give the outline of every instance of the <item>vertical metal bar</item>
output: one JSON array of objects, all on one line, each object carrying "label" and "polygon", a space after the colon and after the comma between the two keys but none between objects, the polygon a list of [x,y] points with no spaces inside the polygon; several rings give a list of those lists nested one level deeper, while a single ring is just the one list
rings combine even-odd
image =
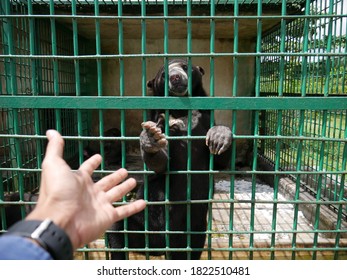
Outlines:
[{"label": "vertical metal bar", "polygon": [[[146,28],[146,1],[141,1],[141,54],[144,55],[146,54],[146,38],[147,38],[146,34],[147,29]],[[142,88],[142,96],[146,96],[147,88],[147,82],[146,69],[147,71],[146,58],[142,56],[141,63],[142,67],[141,78],[142,84],[141,82]],[[143,117],[145,121],[147,117],[147,115],[145,111]]]},{"label": "vertical metal bar", "polygon": [[[319,18],[313,26],[316,28],[318,34],[314,37],[313,44],[311,41],[310,47],[314,49],[319,48],[321,48],[320,38],[321,38],[325,37],[324,33],[326,18]],[[322,87],[321,74],[319,68],[320,67],[316,67],[315,76],[313,80],[314,87],[313,88],[313,92],[318,93],[322,93],[323,85]],[[321,0],[320,2],[316,1],[311,4],[311,7],[312,13],[316,13],[316,11],[318,11],[318,8],[321,12],[323,8],[323,3]],[[324,59],[322,57],[318,57],[320,58],[316,61],[315,58],[309,58],[311,63],[310,59],[311,60],[316,64],[318,64],[321,59]],[[310,24],[312,24],[312,20],[311,19]]]},{"label": "vertical metal bar", "polygon": [[[13,34],[14,30],[13,22],[11,18],[3,19],[3,26],[4,34],[3,38],[4,44],[4,53],[9,55],[8,62],[5,58],[5,65],[6,77],[8,77],[6,81],[6,85],[7,93],[11,95],[17,95],[18,93],[17,83],[16,76],[16,63],[15,59],[10,56],[15,55],[14,40]],[[19,138],[15,138],[9,140],[10,148],[10,152],[11,164],[13,168],[17,168],[19,169],[23,167],[22,161],[21,146]],[[19,113],[18,109],[13,109],[8,111],[8,115],[7,115],[9,123],[14,125],[13,127],[9,127],[9,133],[17,135],[20,134]],[[13,182],[14,180],[14,187],[13,191],[18,188],[20,196],[20,200],[23,200],[24,196],[23,191],[24,180],[23,179],[23,174],[20,170],[14,174]],[[5,1],[4,10],[6,15],[11,15],[11,1]],[[22,207],[21,210],[22,217],[24,217],[24,207]]]},{"label": "vertical metal bar", "polygon": [[[331,64],[332,64],[330,55],[326,59],[326,79],[324,87],[324,96],[328,96],[329,94],[329,88],[331,77],[330,73],[331,71]],[[332,49],[332,35],[333,19],[331,18],[329,18],[328,29],[328,38],[326,49],[327,52],[330,53]],[[329,5],[329,10],[328,14],[331,15],[333,15],[333,10],[335,3],[334,5],[334,0],[330,0]]]},{"label": "vertical metal bar", "polygon": [[[340,124],[338,125],[334,125],[334,127],[336,127],[338,131],[336,137],[334,134],[334,137],[342,138],[343,136],[343,130],[344,130],[346,135],[347,131],[347,125],[346,112],[344,111],[340,111],[336,119],[338,119],[336,121]],[[337,145],[337,154],[339,158],[337,161],[336,170],[346,170],[345,166],[344,168],[343,166],[343,162],[347,156],[346,148],[346,144],[342,142],[338,142]],[[333,199],[335,201],[344,199],[343,198],[343,194],[342,196],[338,195],[339,191],[338,192],[338,187],[342,188],[341,187],[341,185],[346,182],[341,178],[340,180],[336,180],[336,182],[334,190]],[[345,125],[343,129],[343,121]],[[340,182],[340,186],[338,186],[338,182]],[[345,134],[345,139],[347,138]]]},{"label": "vertical metal bar", "polygon": [[[338,85],[339,74],[340,75],[338,68],[339,69],[341,57],[334,57],[334,59],[332,59],[332,65],[331,69],[332,73],[332,79],[330,91],[332,93],[335,91],[337,93],[339,92]],[[342,20],[335,17],[333,20],[333,24],[332,29],[335,29],[330,33],[337,37],[338,36],[337,31],[338,24],[340,24],[340,32],[339,34],[341,35],[342,28],[341,27],[341,22]],[[341,11],[342,12],[338,11],[338,6],[335,0],[333,14],[336,15],[343,14],[342,5],[343,4],[340,5]],[[340,53],[341,51],[341,44],[336,42],[334,42],[334,48],[331,50],[335,53],[336,52]]]},{"label": "vertical metal bar", "polygon": [[[329,94],[330,73],[331,63],[331,58],[327,56],[326,63],[326,79],[324,87],[324,96],[328,96]],[[320,150],[319,167],[319,171],[321,171],[325,168],[323,166],[324,162],[326,145],[325,141],[322,140]],[[332,18],[329,18],[328,31],[328,40],[326,49],[328,53],[331,51],[332,37]],[[321,199],[322,185],[323,175],[319,173],[318,177],[318,181],[316,197],[316,201],[320,201]],[[322,122],[323,122],[321,134],[322,137],[326,137],[327,129],[327,110],[323,110],[323,118]],[[317,230],[319,229],[320,217],[320,204],[317,204],[316,207],[315,216],[314,229]],[[316,249],[318,244],[318,232],[315,232],[314,235],[313,245],[313,249]],[[333,12],[334,5],[333,0],[330,0],[329,5],[329,12],[330,16]],[[312,259],[317,259],[317,252],[318,251],[314,250],[312,255]]]},{"label": "vertical metal bar", "polygon": [[[276,236],[277,212],[278,191],[279,183],[280,176],[276,174],[274,176],[274,192],[273,199],[274,201],[273,206],[272,223],[271,230],[272,228],[271,241],[271,249],[275,249]],[[280,139],[276,139],[276,144],[275,151],[276,149],[275,158],[275,171],[279,171],[281,166],[280,160],[281,154],[281,148],[282,142]],[[281,34],[280,52],[284,54],[285,50],[286,22],[282,17],[281,22],[281,29],[280,36]],[[284,57],[280,57],[280,78],[278,92],[279,92],[279,96],[283,96],[284,70]],[[282,133],[282,119],[283,117],[282,110],[278,110],[277,125],[277,130],[276,135],[281,137]],[[282,0],[282,8],[281,15],[284,16],[286,15],[286,0]],[[273,261],[275,258],[275,250],[272,250],[270,257]]]},{"label": "vertical metal bar", "polygon": [[[164,53],[165,57],[164,58],[165,80],[165,96],[169,96],[168,70],[168,66],[169,38],[169,26],[167,16],[168,18],[168,0],[164,0],[163,4],[164,26]],[[170,212],[169,214],[170,205],[167,203],[165,203],[165,231],[168,232],[170,231]],[[165,202],[169,202],[170,182],[170,175],[166,173],[165,178]],[[169,112],[167,109],[165,112],[165,131],[166,135],[169,135]],[[165,232],[165,240],[166,248],[170,248],[170,235]],[[170,145],[168,145],[168,153],[170,156]],[[170,258],[170,252],[166,252],[167,257]],[[168,166],[169,168],[169,163]]]},{"label": "vertical metal bar", "polygon": [[[168,57],[169,51],[169,24],[168,15],[169,17],[168,7],[169,3],[168,0],[164,0],[163,4],[163,8],[164,22],[163,20],[164,28],[164,70],[165,74],[164,77],[165,81],[165,85],[164,96],[169,96],[169,70],[168,72],[169,66],[169,55]],[[165,131],[166,135],[169,135],[169,112],[167,109],[165,112]],[[169,180],[169,175],[167,175],[166,178],[166,185],[168,188]],[[170,150],[170,147],[168,144],[168,154]],[[166,190],[169,191],[169,189]]]},{"label": "vertical metal bar", "polygon": [[[5,54],[7,53],[6,48],[6,36],[5,31],[8,23],[4,18],[1,22],[1,37],[0,39],[3,45],[1,51]],[[4,67],[5,81],[6,90],[3,91],[4,88],[2,84],[0,78],[0,93],[3,94],[9,94],[8,89],[8,77],[7,72],[8,74],[8,68],[6,65],[6,59],[3,60]],[[1,207],[0,210],[1,225],[2,229],[7,229],[7,222],[5,216],[5,211],[4,207]],[[4,190],[5,192],[3,180],[0,180],[0,199],[4,201]],[[0,15],[6,15],[5,3],[4,1],[0,1]],[[9,114],[9,110],[0,110],[0,113],[4,113],[7,117]],[[5,120],[4,119],[1,125],[0,129],[3,130],[7,126],[4,124]],[[6,145],[4,142],[4,146]],[[11,140],[10,138],[9,143]],[[6,161],[6,159],[3,160]],[[7,180],[9,179],[8,177]]]},{"label": "vertical metal bar", "polygon": [[[168,57],[169,51],[169,22],[168,18],[169,14],[168,8],[169,4],[168,0],[164,0],[163,3],[163,12],[164,18],[163,22],[164,26],[164,69],[165,75],[164,74],[165,83],[165,87],[164,96],[169,96],[169,70],[168,72],[169,64],[169,55]],[[169,110],[165,110],[165,134],[169,136]],[[168,174],[167,173],[165,181],[166,191],[165,189],[166,197],[166,201],[169,201],[169,191],[170,187],[169,185],[170,175]],[[167,205],[166,208],[166,230],[169,231],[169,209]],[[167,242],[165,246],[170,247],[169,242],[169,237],[170,236],[166,235]],[[168,153],[170,156],[170,145],[168,142]],[[169,167],[169,163],[168,166],[168,171],[170,171]]]},{"label": "vertical metal bar", "polygon": [[[254,234],[255,226],[254,228],[255,218],[255,206],[256,184],[256,175],[252,173],[252,183],[251,206],[250,229],[250,248],[249,259],[253,259],[254,238]],[[260,18],[262,14],[262,0],[257,0],[257,16],[259,17],[257,20],[257,30],[256,49],[256,53],[259,54],[263,51],[261,50],[262,26],[262,19]],[[256,97],[260,97],[260,73],[261,59],[258,55],[256,58],[256,66],[255,91]],[[254,151],[253,154],[252,170],[255,171],[257,170],[257,155],[258,153],[256,148],[257,146],[257,142],[256,138],[253,142]],[[258,110],[254,112],[254,135],[257,136],[259,135],[259,112]]]},{"label": "vertical metal bar", "polygon": [[[335,245],[334,259],[337,260],[339,257],[339,251],[337,250],[339,247],[341,235],[342,234],[338,231],[341,229],[342,223],[343,204],[339,204],[337,214],[336,230]],[[338,200],[341,201],[347,200],[344,198],[345,182],[345,174],[341,174],[340,188]],[[344,147],[342,155],[343,155],[342,161],[342,165],[340,170],[346,170],[347,168],[347,143],[344,143]],[[347,111],[345,111],[345,125],[344,129],[345,133],[344,134],[344,139],[347,139],[347,121],[346,117],[347,115]],[[341,122],[342,124],[342,119]]]},{"label": "vertical metal bar", "polygon": [[[125,89],[124,68],[124,60],[122,56],[124,53],[124,37],[123,26],[122,13],[123,15],[122,1],[118,1],[118,16],[120,17],[118,20],[118,45],[119,55],[121,56],[119,60],[119,67],[120,75],[119,79],[120,87],[120,96],[124,97],[125,93]],[[124,136],[126,133],[125,112],[125,110],[120,110],[120,114],[121,122],[120,124],[121,136]],[[126,148],[125,143],[122,139],[121,143],[122,157],[122,167],[125,167],[126,163]]]},{"label": "vertical metal bar", "polygon": [[[55,56],[57,55],[57,44],[56,29],[55,18],[51,16],[55,16],[54,0],[50,0],[49,4],[50,16],[51,39],[51,43],[52,55]],[[55,95],[59,95],[59,84],[58,65],[57,60],[53,60],[52,63],[53,64],[54,92]]]},{"label": "vertical metal bar", "polygon": [[[347,63],[347,59],[343,59],[343,71],[341,81],[342,86],[341,87],[341,93],[345,93],[346,92],[346,88],[345,87],[347,84],[346,80],[347,74],[346,76]],[[340,27],[345,29],[343,30],[347,30],[347,21],[345,17],[345,23],[344,27],[342,27],[342,22]],[[344,57],[346,57],[347,55],[347,49],[345,46],[344,48]],[[341,3],[341,9],[343,9],[343,3]],[[347,4],[345,3],[344,3],[345,5]]]},{"label": "vertical metal bar", "polygon": [[[332,161],[329,167],[333,170],[340,170],[340,163],[339,159],[340,151],[339,143],[332,142],[331,144],[330,142],[332,152],[331,153],[328,158]],[[332,131],[327,134],[331,137],[336,138],[338,137],[338,122],[337,124],[338,115],[336,111],[335,111],[330,115],[332,115],[329,119],[333,118],[333,125],[329,127],[332,127]],[[328,189],[327,194],[328,192],[328,199],[336,201],[339,199],[335,196],[337,196],[338,190],[337,192],[338,179],[336,178],[334,186],[334,190]],[[333,179],[333,175],[329,175],[329,180],[334,181]],[[335,151],[337,150],[336,154],[335,155]],[[329,161],[328,164],[329,166]]]},{"label": "vertical metal bar", "polygon": [[[187,248],[191,249],[191,203],[190,205],[191,197],[191,174],[187,174],[187,196],[186,201],[187,199],[187,209],[186,213],[187,217]],[[192,52],[192,23],[190,18],[191,16],[191,0],[187,0],[186,4],[187,6],[187,53],[189,56]],[[191,134],[192,110],[188,110],[188,121],[187,134],[188,138],[187,143],[187,171],[191,171],[192,157],[191,149],[192,147],[192,143],[190,138]],[[191,57],[188,57],[188,96],[192,96],[192,66]],[[187,259],[191,259],[191,251],[187,251]]]},{"label": "vertical metal bar", "polygon": [[[123,10],[122,1],[118,1],[118,18],[119,16],[118,23],[118,51],[120,56],[121,56],[119,60],[119,70],[120,74],[119,78],[120,88],[119,87],[120,92],[120,96],[124,96],[125,87],[124,86],[124,60],[122,56],[124,52],[123,35],[123,22],[122,18]],[[125,112],[124,110],[120,110],[120,124],[121,136],[125,136]],[[125,144],[123,140],[122,143],[122,167],[125,167],[126,162],[125,161]],[[129,245],[128,234],[124,233],[125,246],[127,249]],[[128,226],[128,221],[126,218],[124,221],[124,230],[127,230]],[[129,252],[126,252],[126,259],[129,259]],[[123,197],[123,201],[126,201],[126,197]]]},{"label": "vertical metal bar", "polygon": [[[292,245],[292,260],[296,259],[296,251],[295,251],[297,243],[297,232],[296,234],[298,224],[299,204],[295,203],[294,206],[293,230]],[[307,66],[307,58],[308,57],[304,56],[302,66],[302,76],[301,95],[304,96],[306,95],[306,88]],[[303,142],[299,140],[297,151],[296,170],[301,171],[302,158]],[[305,17],[304,26],[304,38],[303,51],[306,52],[308,51],[308,41],[309,19]],[[301,109],[299,120],[299,136],[303,135],[305,115],[305,111]],[[296,188],[294,198],[294,202],[298,201],[300,192],[300,174],[298,174],[296,181]],[[306,1],[305,14],[307,17],[310,13],[310,1]]]},{"label": "vertical metal bar", "polygon": [[[280,78],[279,79],[278,90],[279,96],[283,96],[283,92],[285,75],[285,59],[282,55],[280,58],[279,69],[280,69],[279,74]],[[280,45],[280,52],[283,53],[285,52],[286,36],[286,21],[283,17],[281,20],[280,35],[281,40]],[[282,0],[282,8],[281,15],[284,16],[286,15],[286,0]]]},{"label": "vertical metal bar", "polygon": [[[30,55],[32,55],[36,54],[36,49],[35,34],[36,36],[35,19],[30,17],[29,22],[29,43]],[[36,60],[31,60],[31,91],[33,95],[37,95],[39,94],[38,90],[37,81],[37,65]],[[34,130],[36,135],[40,135],[42,132],[41,133],[40,122],[40,117],[39,110],[37,109],[33,109],[34,117]],[[42,146],[40,141],[39,140],[35,140],[36,154],[37,164],[37,168],[40,168],[42,163]],[[29,15],[33,14],[33,12],[31,2],[28,2],[28,13]],[[24,212],[24,209],[21,211]]]},{"label": "vertical metal bar", "polygon": [[[215,80],[214,76],[215,66],[215,61],[214,56],[212,56],[215,52],[215,18],[214,20],[215,14],[215,2],[211,0],[210,5],[210,18],[211,16],[210,23],[210,55],[211,53],[210,60],[210,95],[212,98],[215,94]],[[214,116],[211,113],[211,118]],[[212,121],[215,122],[211,119],[211,122],[213,125]]]},{"label": "vertical metal bar", "polygon": [[[319,159],[318,171],[323,171],[323,164],[325,156],[325,141],[322,141],[321,143]],[[318,176],[317,188],[316,199],[317,202],[321,200],[322,182],[323,177],[321,173]],[[320,204],[316,205],[315,215],[314,230],[318,230],[319,229],[320,217]],[[323,112],[323,118],[322,137],[326,137],[327,116],[327,112],[325,109]],[[314,232],[313,245],[313,249],[319,248],[318,247],[318,232],[316,231]],[[317,259],[317,252],[318,251],[314,250],[312,255],[312,259]]]},{"label": "vertical metal bar", "polygon": [[[76,57],[80,56],[79,55],[78,33],[78,29],[77,20],[75,17],[77,14],[76,0],[72,0],[71,10],[73,18],[72,17],[73,45],[73,55]],[[75,84],[76,97],[77,96],[81,96],[80,65],[80,63],[78,59],[74,59]],[[83,135],[82,112],[80,109],[77,109],[77,132],[78,136],[82,136]],[[79,139],[78,144],[79,164],[83,164],[82,163],[84,159],[83,154],[83,141]]]},{"label": "vertical metal bar", "polygon": [[[296,251],[295,251],[297,243],[296,244],[297,236],[298,219],[299,209],[299,204],[295,203],[294,206],[293,228],[292,245],[292,260],[296,260]],[[303,141],[300,140],[298,143],[297,153],[296,166],[296,170],[299,171],[301,170],[302,160],[302,155]],[[303,136],[305,114],[303,110],[300,111],[299,128],[299,136]],[[300,174],[297,175],[296,183],[296,187],[295,191],[294,200],[296,202],[299,200],[300,188],[301,188],[300,179]]]},{"label": "vertical metal bar", "polygon": [[[212,98],[215,94],[215,61],[213,55],[215,52],[215,18],[214,20],[215,14],[215,1],[211,1],[210,4],[210,50],[210,94],[209,94]],[[209,200],[213,200],[214,176],[212,172],[209,175],[209,197],[208,195]],[[213,221],[212,212],[212,203],[208,203],[208,225],[207,229],[210,233],[212,229],[212,219]],[[208,246],[208,260],[212,259],[212,237],[209,233],[207,242]],[[210,127],[214,126],[215,120],[214,111],[210,109]],[[214,169],[214,155],[210,154],[209,168],[211,172]]]},{"label": "vertical metal bar", "polygon": [[[233,24],[234,24],[234,37],[233,52],[236,54],[233,58],[233,79],[232,96],[235,97],[237,96],[238,84],[239,57],[237,56],[239,48],[239,22],[238,18],[239,14],[239,5],[238,1],[235,1],[234,6],[234,16],[235,16]],[[229,232],[233,231],[234,227],[234,209],[235,207],[234,202],[230,202],[229,221]],[[230,174],[230,201],[234,201],[235,197],[235,174]],[[230,163],[231,170],[235,170],[236,164],[236,141],[233,141],[232,144],[232,149],[231,147],[232,152],[231,165]],[[236,125],[237,111],[233,109],[232,114],[232,132],[234,136],[236,133]],[[233,244],[233,234],[229,234],[229,260],[233,259],[233,250],[232,252]]]},{"label": "vertical metal bar", "polygon": [[[101,54],[101,42],[100,29],[99,6],[99,2],[98,0],[94,0],[94,7],[95,25],[96,47],[97,78],[97,88],[98,96],[103,96],[102,71],[102,62],[100,58],[99,57]],[[99,119],[99,135],[103,137],[104,135],[104,123],[103,110],[99,109],[98,111]],[[104,141],[100,141],[100,153],[103,159],[105,158],[104,143]],[[104,170],[105,168],[105,161],[104,159],[101,163],[101,169]]]},{"label": "vertical metal bar", "polygon": [[[146,55],[146,1],[141,1],[141,51],[142,55]],[[147,79],[146,72],[147,68],[146,63],[146,58],[142,57],[141,61],[142,65],[142,96],[146,96],[147,86]],[[149,227],[149,220],[148,207],[146,207],[144,211],[144,219],[145,241],[145,247],[149,249],[149,236],[146,232],[148,231]],[[148,198],[148,177],[145,173],[144,178],[144,198],[147,202]],[[143,118],[145,122],[147,119],[147,112],[145,109],[143,112]],[[147,250],[146,253],[146,259],[150,258],[149,252]],[[144,170],[145,168],[145,163],[144,165]]]},{"label": "vertical metal bar", "polygon": [[[169,16],[168,9],[168,0],[164,0],[163,5],[164,25],[164,56],[165,54],[164,60],[165,80],[165,96],[169,96],[169,92],[168,71],[168,63],[169,57],[168,59],[169,45],[169,25],[167,16],[168,17]],[[168,116],[169,115],[166,115],[166,120]],[[168,131],[166,131],[166,132],[168,136]]]},{"label": "vertical metal bar", "polygon": [[[309,81],[306,86],[307,86],[307,92],[318,92],[316,87],[318,79],[318,71],[316,74],[312,66],[313,64],[314,66],[314,60],[317,58],[312,58],[310,57],[306,59],[309,61],[308,65],[309,69],[308,70],[308,81]],[[316,41],[314,37],[313,40],[309,40],[308,43],[308,48],[313,49],[320,48],[320,46],[317,46],[317,39]],[[310,19],[309,27],[310,29],[315,28],[316,22],[317,21],[313,21]],[[305,20],[304,22],[304,26],[306,24]],[[311,4],[314,5],[314,3]],[[312,83],[310,82],[311,80],[312,82]],[[320,21],[319,19],[318,22]]]},{"label": "vertical metal bar", "polygon": [[[57,46],[56,27],[55,20],[52,16],[50,19],[51,31],[51,47],[52,55],[56,56],[57,54]],[[60,95],[59,85],[59,81],[58,64],[57,60],[52,60],[53,66],[53,77],[54,89],[54,93],[55,97]],[[62,133],[61,114],[61,109],[54,109],[55,116],[56,122],[56,129]],[[54,0],[50,0],[50,14],[51,16],[55,14],[54,9]]]},{"label": "vertical metal bar", "polygon": [[[297,92],[298,90],[297,88],[298,84],[296,80],[295,83],[292,83],[288,82],[287,85],[288,83],[287,87],[286,92],[293,93]],[[290,48],[295,50],[296,47],[298,43],[298,39],[294,38],[290,40],[291,44],[291,46]],[[297,59],[291,59],[289,65],[288,69],[293,69],[296,65],[298,63]],[[296,28],[295,24],[295,21],[293,21],[293,22],[289,24],[290,28],[289,33],[294,32],[292,31]],[[287,80],[289,80],[290,74],[289,72],[286,76],[287,76]],[[301,19],[300,20],[301,22]]]},{"label": "vertical metal bar", "polygon": [[[78,33],[78,29],[77,20],[75,17],[77,14],[76,0],[72,0],[71,6],[72,24],[73,49],[73,54],[76,58],[79,54]],[[74,59],[74,66],[75,84],[75,88],[76,96],[81,96],[80,72],[80,64],[78,59]],[[82,136],[83,132],[82,117],[82,113],[80,109],[76,109],[77,119],[77,134],[78,136]],[[78,140],[78,156],[79,164],[82,164],[84,160],[83,151],[83,142],[82,140]],[[89,255],[88,252],[84,252],[84,259],[89,259]],[[84,245],[87,246],[89,245]]]},{"label": "vertical metal bar", "polygon": [[[302,82],[301,87],[301,94],[302,96],[306,96],[307,78],[307,56],[303,56],[302,59],[301,78]],[[303,44],[303,52],[306,53],[308,52],[308,48],[309,40],[308,42],[309,36],[309,18],[306,17],[304,21],[304,25]],[[310,15],[310,1],[306,1],[305,14],[306,16]]]}]

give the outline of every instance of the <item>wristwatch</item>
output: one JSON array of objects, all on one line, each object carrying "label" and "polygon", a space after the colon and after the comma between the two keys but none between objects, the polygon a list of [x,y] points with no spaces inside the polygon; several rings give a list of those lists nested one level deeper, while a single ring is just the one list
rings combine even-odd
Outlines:
[{"label": "wristwatch", "polygon": [[63,260],[72,259],[73,253],[73,249],[72,244],[68,236],[64,230],[54,224],[52,220],[48,219],[43,221],[37,220],[26,220],[20,221],[10,227],[6,233],[6,235],[15,235],[29,238],[34,240],[47,251],[49,252],[54,259],[59,260]]}]

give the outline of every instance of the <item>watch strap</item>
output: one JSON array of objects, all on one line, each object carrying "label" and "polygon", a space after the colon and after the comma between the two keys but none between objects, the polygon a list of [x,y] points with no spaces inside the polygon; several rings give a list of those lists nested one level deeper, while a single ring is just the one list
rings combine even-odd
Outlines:
[{"label": "watch strap", "polygon": [[26,220],[20,221],[15,224],[8,229],[7,235],[14,235],[26,237],[32,239],[36,241],[46,250],[50,253],[53,258],[57,260],[61,260],[72,259],[73,253],[73,249],[72,244],[68,236],[64,230],[54,224],[51,219],[47,219],[43,221],[37,220]]}]

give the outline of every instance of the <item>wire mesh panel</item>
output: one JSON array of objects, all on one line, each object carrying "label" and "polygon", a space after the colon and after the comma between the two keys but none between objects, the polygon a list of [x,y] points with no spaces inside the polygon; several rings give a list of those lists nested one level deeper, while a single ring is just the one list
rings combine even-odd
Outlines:
[{"label": "wire mesh panel", "polygon": [[[5,232],[14,220],[24,218],[35,203],[39,189],[39,177],[46,143],[45,130],[54,128],[61,132],[66,142],[65,158],[73,169],[96,152],[104,157],[100,168],[93,174],[95,181],[121,167],[125,167],[138,182],[138,189],[124,197],[115,207],[142,196],[148,201],[141,227],[136,228],[131,217],[108,231],[96,241],[77,250],[76,259],[106,259],[119,253],[130,259],[172,258],[176,255],[190,260],[198,255],[206,259],[345,259],[347,255],[347,199],[346,182],[347,147],[345,75],[346,51],[347,5],[340,0],[268,0],[183,1],[45,0],[8,0],[0,2],[0,89],[0,168],[2,176],[0,183],[0,218],[1,232]],[[170,160],[161,175],[161,198],[153,185],[156,172],[142,160],[140,144],[141,123],[152,120],[154,110],[159,114],[158,120],[168,141],[168,156],[184,163],[179,168]],[[200,143],[205,143],[206,133],[194,131],[198,118],[207,112],[208,129],[216,124],[230,128],[233,138],[224,169],[215,164],[216,156],[199,157]],[[174,83],[169,72],[173,59],[182,59],[185,73],[199,72],[206,95],[197,95],[194,75],[187,75],[187,94],[182,97],[172,96],[169,83]],[[159,69],[165,86],[162,95],[157,94],[154,84]],[[175,125],[186,125],[185,135],[172,134],[172,120]],[[182,180],[179,197],[175,197],[175,180]],[[199,182],[206,187],[206,193],[198,198]],[[196,236],[204,236],[202,247],[195,244]],[[112,239],[121,235],[122,244],[115,246]],[[206,209],[202,218],[195,213],[198,208]],[[194,228],[196,220],[202,221],[203,228]],[[164,241],[154,247],[153,237]],[[181,143],[184,149],[177,152],[175,143]],[[177,240],[183,240],[184,246],[178,246]],[[153,209],[159,209],[157,215],[153,216]],[[206,165],[197,165],[197,158]]]},{"label": "wire mesh panel", "polygon": [[[1,3],[1,14],[14,16],[11,18],[1,18],[1,31],[0,46],[2,57],[0,66],[1,72],[0,82],[1,86],[1,96],[47,96],[70,95],[75,92],[76,82],[74,72],[74,63],[70,61],[57,61],[52,59],[52,55],[58,54],[62,55],[71,54],[72,48],[67,42],[72,42],[71,31],[62,28],[57,30],[46,20],[24,17],[22,16],[34,13],[32,3],[6,1]],[[17,206],[13,212],[20,211],[23,218],[27,213],[24,204],[18,201],[23,201],[38,191],[39,183],[39,170],[45,145],[45,141],[42,136],[48,128],[56,128],[66,135],[76,135],[77,127],[77,114],[76,110],[44,108],[38,109],[34,107],[15,108],[1,106],[1,135],[0,160],[2,169],[1,192],[1,198],[7,200],[19,200],[13,203]],[[70,158],[75,157],[77,148],[76,143],[67,142],[65,157]],[[79,124],[85,132],[87,128],[87,122],[86,113],[83,113],[84,117],[80,119]],[[29,57],[34,55],[41,55],[47,57],[41,60],[36,60]],[[3,228],[7,228],[6,219],[2,219]],[[83,80],[84,69],[81,74]]]},{"label": "wire mesh panel", "polygon": [[[322,96],[329,97],[339,95],[346,96],[345,89],[345,56],[346,20],[343,15],[346,8],[341,1],[314,1],[311,3],[307,1],[304,13],[305,17],[281,22],[281,28],[264,36],[263,45],[263,52],[276,54],[264,57],[262,65],[262,75],[261,88],[265,95],[296,96],[315,98]],[[263,115],[264,135],[276,135],[297,136],[304,139],[276,139],[265,141],[261,150],[265,158],[273,163],[276,169],[297,172],[289,175],[297,182],[297,190],[301,186],[312,193],[317,200],[321,199],[331,202],[331,207],[344,218],[347,210],[345,206],[333,203],[337,201],[346,201],[346,177],[339,173],[346,170],[345,160],[346,152],[345,142],[346,136],[346,110],[287,110],[283,111],[266,111]],[[277,52],[285,53],[282,57],[276,55]]]}]

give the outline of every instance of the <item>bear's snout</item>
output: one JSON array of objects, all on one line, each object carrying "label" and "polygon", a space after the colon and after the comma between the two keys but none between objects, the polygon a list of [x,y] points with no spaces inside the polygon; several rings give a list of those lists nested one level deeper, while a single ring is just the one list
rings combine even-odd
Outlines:
[{"label": "bear's snout", "polygon": [[179,74],[173,74],[175,75],[170,75],[169,80],[169,86],[171,95],[180,96],[184,96],[187,92],[188,88],[188,84],[187,79],[186,79]]},{"label": "bear's snout", "polygon": [[179,82],[181,79],[180,75],[178,74],[174,74],[170,76],[170,81],[173,83]]},{"label": "bear's snout", "polygon": [[169,80],[170,92],[172,95],[181,96],[185,95],[187,93],[188,81],[188,77],[186,73],[182,68],[181,65],[173,64],[169,66]]}]

